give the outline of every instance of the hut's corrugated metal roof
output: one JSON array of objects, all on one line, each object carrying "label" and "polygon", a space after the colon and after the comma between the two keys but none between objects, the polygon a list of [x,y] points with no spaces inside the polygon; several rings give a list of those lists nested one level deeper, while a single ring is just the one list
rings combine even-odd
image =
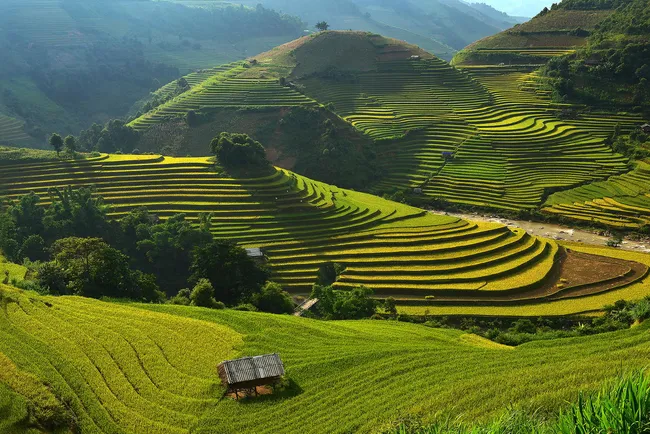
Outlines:
[{"label": "hut's corrugated metal roof", "polygon": [[228,384],[233,384],[261,379],[283,376],[285,372],[283,364],[278,354],[271,354],[252,357],[248,357],[234,360],[226,361],[221,364],[224,368],[226,373]]},{"label": "hut's corrugated metal roof", "polygon": [[245,249],[249,257],[253,257],[256,258],[260,257],[264,257],[263,251],[259,248],[248,248],[246,249]]}]

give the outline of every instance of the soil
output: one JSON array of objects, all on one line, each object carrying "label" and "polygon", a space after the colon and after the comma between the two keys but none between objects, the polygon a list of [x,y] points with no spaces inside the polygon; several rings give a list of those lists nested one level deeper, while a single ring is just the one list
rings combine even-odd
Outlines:
[{"label": "soil", "polygon": [[474,304],[501,305],[523,304],[578,297],[606,292],[632,283],[647,277],[650,268],[643,264],[631,261],[576,252],[567,249],[560,256],[553,271],[546,284],[526,292],[515,292],[509,293],[505,291],[500,294],[483,293],[480,297],[474,296],[469,292],[467,296],[436,296],[435,300],[410,299],[397,296],[403,302],[418,304]]}]

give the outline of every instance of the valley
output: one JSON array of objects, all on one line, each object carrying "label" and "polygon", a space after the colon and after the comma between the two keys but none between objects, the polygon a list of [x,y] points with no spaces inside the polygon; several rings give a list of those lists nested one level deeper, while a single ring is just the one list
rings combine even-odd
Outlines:
[{"label": "valley", "polygon": [[[0,74],[0,433],[148,433],[643,434],[650,423],[650,379],[647,374],[650,255],[650,7],[645,0],[566,0],[543,9],[530,20],[509,16],[487,5],[448,0],[335,0],[330,2],[186,0],[139,1],[13,0],[0,4],[0,51],[7,60]],[[531,10],[513,2],[510,11]]]}]

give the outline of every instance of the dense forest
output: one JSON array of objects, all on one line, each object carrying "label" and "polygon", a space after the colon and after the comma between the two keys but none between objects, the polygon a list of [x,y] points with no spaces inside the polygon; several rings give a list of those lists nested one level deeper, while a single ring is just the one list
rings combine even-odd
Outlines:
[{"label": "dense forest", "polygon": [[615,8],[616,12],[602,22],[589,36],[587,46],[573,55],[551,59],[545,71],[546,76],[551,78],[557,99],[576,101],[599,106],[609,106],[619,108],[633,108],[639,111],[647,109],[650,92],[650,40],[648,35],[650,31],[650,3],[644,0],[575,0],[562,3],[555,8],[578,9],[608,9]]}]

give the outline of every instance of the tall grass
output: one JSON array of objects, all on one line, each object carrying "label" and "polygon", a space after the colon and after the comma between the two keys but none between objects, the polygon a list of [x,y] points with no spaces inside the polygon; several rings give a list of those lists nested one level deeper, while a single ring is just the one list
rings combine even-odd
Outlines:
[{"label": "tall grass", "polygon": [[614,384],[603,388],[600,392],[593,394],[580,393],[577,401],[561,412],[556,420],[549,421],[539,415],[513,410],[507,412],[499,418],[485,425],[469,425],[447,421],[429,425],[423,425],[411,422],[402,423],[386,434],[562,434],[643,434],[650,433],[650,379],[642,370],[622,377]]}]

